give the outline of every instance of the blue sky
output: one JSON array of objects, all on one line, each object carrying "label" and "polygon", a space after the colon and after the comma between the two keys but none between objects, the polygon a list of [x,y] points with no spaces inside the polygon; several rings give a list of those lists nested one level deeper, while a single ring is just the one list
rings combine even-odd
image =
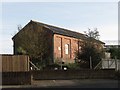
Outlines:
[{"label": "blue sky", "polygon": [[13,53],[13,44],[11,39],[13,35],[17,32],[17,25],[21,24],[23,28],[25,24],[26,24],[31,20],[33,20],[49,24],[65,28],[83,33],[83,32],[88,30],[89,27],[92,31],[94,28],[98,28],[98,30],[100,33],[100,40],[104,41],[107,40],[118,40],[118,3],[116,2],[8,2],[3,2],[2,5],[2,11],[0,15],[1,16],[2,14],[2,18],[0,18],[2,22],[1,24],[0,22],[0,27],[2,26],[2,28],[0,28],[0,34],[1,37],[0,42],[2,42],[0,49],[0,53]]}]

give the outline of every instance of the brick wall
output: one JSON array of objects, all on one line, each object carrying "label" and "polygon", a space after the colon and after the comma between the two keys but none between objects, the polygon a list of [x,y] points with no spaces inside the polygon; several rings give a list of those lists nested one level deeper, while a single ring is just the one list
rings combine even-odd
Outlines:
[{"label": "brick wall", "polygon": [[2,73],[2,85],[30,85],[31,83],[31,73],[30,72],[0,72],[0,75]]},{"label": "brick wall", "polygon": [[[77,51],[79,47],[78,46],[78,39],[74,38],[61,35],[55,34],[54,35],[54,58],[58,60],[61,60],[61,58],[63,62],[68,63],[73,63],[74,61],[75,56],[75,52]],[[69,46],[68,53],[67,55],[65,52],[65,44],[67,44]]]},{"label": "brick wall", "polygon": [[55,70],[50,70],[44,71],[46,70],[40,71],[36,71],[32,72],[33,78],[33,80],[49,80],[64,79],[64,80],[71,79],[115,79],[116,75],[115,77],[115,71],[113,70],[87,70],[83,69],[85,70],[69,70],[65,71],[63,70],[59,70],[53,71]]}]

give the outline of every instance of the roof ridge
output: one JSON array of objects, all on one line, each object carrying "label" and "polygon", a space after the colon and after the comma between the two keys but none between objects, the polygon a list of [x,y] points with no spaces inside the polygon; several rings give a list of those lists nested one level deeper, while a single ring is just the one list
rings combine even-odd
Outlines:
[{"label": "roof ridge", "polygon": [[63,28],[56,26],[45,23],[39,22],[40,21],[31,20],[31,21],[45,25],[50,26],[64,30],[76,33],[80,34],[85,36],[85,34],[75,31],[69,29]]},{"label": "roof ridge", "polygon": [[[44,23],[38,22],[39,21],[30,20],[32,21],[39,24],[47,26],[47,27],[55,33],[61,34],[64,35],[73,37],[78,38],[87,39],[89,38],[85,35],[87,34],[83,34],[79,32],[70,30],[68,29],[62,28],[52,25]],[[98,41],[102,43],[104,42],[101,41],[93,38],[93,40]],[[56,29],[57,29],[57,30],[56,31]]]}]

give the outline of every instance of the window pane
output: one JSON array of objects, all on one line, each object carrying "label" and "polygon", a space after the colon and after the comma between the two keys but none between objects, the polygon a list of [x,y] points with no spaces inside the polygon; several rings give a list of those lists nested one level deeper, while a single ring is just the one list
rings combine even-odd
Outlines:
[{"label": "window pane", "polygon": [[69,44],[65,44],[65,54],[68,54],[69,52]]}]

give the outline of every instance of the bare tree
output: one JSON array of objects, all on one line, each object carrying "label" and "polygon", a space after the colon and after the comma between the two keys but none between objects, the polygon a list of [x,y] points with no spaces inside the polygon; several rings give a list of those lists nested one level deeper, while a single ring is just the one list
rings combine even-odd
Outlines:
[{"label": "bare tree", "polygon": [[84,31],[84,32],[88,37],[93,38],[99,40],[100,35],[99,34],[99,30],[98,32],[97,28],[94,28],[93,32],[89,27],[88,30],[89,31]]}]

